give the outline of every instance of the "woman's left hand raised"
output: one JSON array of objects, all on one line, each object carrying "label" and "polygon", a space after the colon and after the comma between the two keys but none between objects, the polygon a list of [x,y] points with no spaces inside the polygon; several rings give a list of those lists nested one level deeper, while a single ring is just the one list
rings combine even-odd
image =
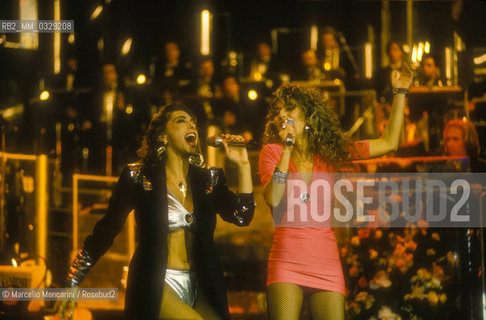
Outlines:
[{"label": "woman's left hand raised", "polygon": [[228,144],[228,141],[244,141],[245,139],[240,135],[236,135],[222,134],[223,141],[223,145],[227,156],[229,160],[240,166],[249,163],[247,150],[245,146],[232,146]]},{"label": "woman's left hand raised", "polygon": [[404,88],[408,89],[413,79],[413,74],[412,70],[408,64],[403,62],[401,70],[394,70],[392,73],[392,84],[393,88]]}]

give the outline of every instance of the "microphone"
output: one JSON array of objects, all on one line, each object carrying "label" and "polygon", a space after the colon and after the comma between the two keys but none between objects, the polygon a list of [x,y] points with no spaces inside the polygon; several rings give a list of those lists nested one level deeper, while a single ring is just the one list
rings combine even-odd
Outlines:
[{"label": "microphone", "polygon": [[223,146],[223,142],[226,142],[229,146],[244,147],[245,147],[252,142],[245,139],[243,140],[230,140],[216,135],[214,136],[208,137],[207,142],[208,145],[214,147],[221,147]]},{"label": "microphone", "polygon": [[[289,133],[288,133],[286,138],[284,142],[287,146],[292,146],[294,143],[294,137]],[[287,123],[288,124],[295,125],[295,123],[293,119],[291,118],[287,118],[283,121],[282,128],[283,129],[285,129]]]}]

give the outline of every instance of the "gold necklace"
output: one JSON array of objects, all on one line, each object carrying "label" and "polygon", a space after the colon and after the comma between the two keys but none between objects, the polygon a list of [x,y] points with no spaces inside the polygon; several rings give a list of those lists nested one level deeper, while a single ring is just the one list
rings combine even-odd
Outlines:
[{"label": "gold necklace", "polygon": [[173,173],[169,171],[169,175],[171,176],[171,180],[176,182],[179,189],[183,196],[183,202],[184,202],[187,195],[187,187],[185,183],[184,183],[182,179],[180,180],[175,177]]},{"label": "gold necklace", "polygon": [[187,189],[186,185],[182,182],[181,181],[178,185],[179,189],[183,195],[183,200],[184,198],[183,202],[184,202],[187,194]]}]

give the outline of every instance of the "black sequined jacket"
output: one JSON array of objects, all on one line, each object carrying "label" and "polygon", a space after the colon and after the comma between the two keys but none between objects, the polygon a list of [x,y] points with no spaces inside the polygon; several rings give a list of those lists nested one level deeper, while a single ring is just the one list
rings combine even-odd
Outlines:
[{"label": "black sequined jacket", "polygon": [[[138,235],[138,245],[130,263],[125,304],[125,313],[128,319],[158,319],[160,308],[168,256],[168,209],[165,164],[161,162],[156,166],[148,168],[138,164],[129,165],[123,170],[110,201],[106,215],[97,223],[91,235],[86,238],[83,249],[87,252],[94,264],[110,247],[116,235],[121,231],[128,214],[134,208]],[[252,219],[255,205],[253,193],[247,194],[235,194],[228,189],[222,169],[215,168],[203,168],[190,165],[188,175],[192,189],[194,212],[197,229],[192,252],[194,263],[190,267],[198,273],[198,290],[203,290],[209,300],[224,319],[229,319],[228,306],[221,263],[213,241],[213,235],[216,224],[216,214],[220,215],[222,219],[240,226],[247,226]]]}]

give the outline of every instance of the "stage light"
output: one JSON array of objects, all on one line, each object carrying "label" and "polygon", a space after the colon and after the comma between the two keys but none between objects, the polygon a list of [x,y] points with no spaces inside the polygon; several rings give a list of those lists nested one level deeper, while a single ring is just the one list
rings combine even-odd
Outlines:
[{"label": "stage light", "polygon": [[128,38],[124,43],[122,47],[122,55],[127,55],[130,51],[132,42],[132,38]]},{"label": "stage light", "polygon": [[467,122],[467,120],[468,122],[467,117],[464,116],[462,119],[463,122]]},{"label": "stage light", "polygon": [[326,71],[330,71],[331,69],[331,64],[329,62],[325,62],[324,64],[324,68]]},{"label": "stage light", "polygon": [[411,59],[412,63],[416,63],[417,61],[417,45],[414,44],[413,47],[412,51],[412,55]]},{"label": "stage light", "polygon": [[451,51],[452,51],[450,47],[446,47],[445,50],[445,62],[446,66],[445,70],[445,74],[447,82],[447,85],[451,85],[452,84],[451,79],[452,81],[452,68],[451,55]]},{"label": "stage light", "polygon": [[474,57],[473,62],[474,60],[474,64],[478,65],[483,63],[486,62],[486,54],[484,54],[478,57]]},{"label": "stage light", "polygon": [[317,50],[318,34],[318,28],[316,25],[312,25],[314,26],[311,26],[310,43],[310,49],[313,50]]},{"label": "stage light", "polygon": [[254,72],[254,73],[253,77],[254,81],[261,81],[262,79],[262,74],[259,72]]},{"label": "stage light", "polygon": [[92,13],[90,19],[92,21],[96,19],[101,13],[103,10],[103,9],[102,5],[98,5]]},{"label": "stage light", "polygon": [[11,259],[12,263],[12,264],[15,268],[18,267],[17,261],[13,258]]},{"label": "stage light", "polygon": [[[61,69],[61,36],[59,32],[54,32],[53,54],[54,56],[54,74],[59,74]],[[61,20],[60,5],[60,0],[54,0],[54,20],[58,21]]]},{"label": "stage light", "polygon": [[133,107],[130,103],[129,106],[128,104],[125,110],[126,114],[132,114],[133,112]]},{"label": "stage light", "polygon": [[69,44],[73,44],[75,41],[75,35],[76,34],[72,33],[68,36],[68,42]]},{"label": "stage light", "polygon": [[257,99],[258,97],[258,95],[256,91],[254,90],[249,90],[248,93],[248,98],[253,101]]},{"label": "stage light", "polygon": [[408,44],[404,44],[402,48],[405,53],[409,54],[410,52],[410,46]]},{"label": "stage light", "polygon": [[49,99],[50,94],[47,90],[43,90],[45,91],[42,91],[39,98],[41,99],[39,100],[45,101]]},{"label": "stage light", "polygon": [[367,79],[371,79],[372,77],[373,70],[372,59],[372,45],[370,42],[366,42],[365,45],[364,50],[365,48],[365,78]]},{"label": "stage light", "polygon": [[99,51],[102,51],[104,48],[104,39],[102,38],[100,38],[97,43],[97,47]]},{"label": "stage light", "polygon": [[422,61],[423,54],[424,48],[424,44],[423,42],[419,42],[418,44],[417,55],[417,61]]},{"label": "stage light", "polygon": [[201,11],[201,44],[200,53],[204,56],[208,56],[210,53],[210,41],[211,17],[209,10],[205,10]]},{"label": "stage light", "polygon": [[137,77],[136,81],[138,85],[139,84],[141,85],[144,84],[146,81],[146,76],[143,74],[139,74]]},{"label": "stage light", "polygon": [[430,52],[430,42],[428,41],[426,41],[424,45],[424,52],[427,54],[431,53]]}]

